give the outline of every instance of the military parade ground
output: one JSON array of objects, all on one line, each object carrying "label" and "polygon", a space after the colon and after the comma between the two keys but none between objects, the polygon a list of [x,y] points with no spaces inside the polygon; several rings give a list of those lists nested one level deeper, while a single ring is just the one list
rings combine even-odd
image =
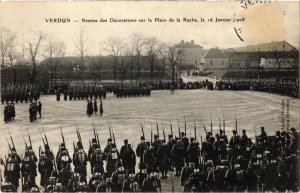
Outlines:
[{"label": "military parade ground", "polygon": [[[94,136],[93,126],[99,134],[99,141],[102,148],[106,146],[107,140],[110,136],[109,127],[113,130],[117,149],[124,145],[123,141],[127,138],[134,151],[140,142],[140,137],[142,134],[141,126],[143,127],[144,135],[147,141],[152,140],[151,134],[156,135],[159,133],[160,139],[171,134],[171,124],[174,137],[179,136],[178,131],[178,127],[183,133],[185,131],[187,138],[196,137],[198,141],[206,136],[204,127],[215,134],[224,126],[226,135],[230,138],[237,125],[239,135],[244,128],[248,136],[254,140],[255,136],[260,133],[260,127],[264,126],[268,135],[274,135],[277,130],[281,131],[282,123],[282,99],[289,99],[289,127],[293,127],[298,128],[299,122],[298,118],[299,112],[299,101],[293,98],[260,92],[248,91],[211,91],[202,89],[198,90],[175,90],[175,94],[171,94],[168,90],[151,91],[151,97],[139,97],[117,98],[108,93],[106,99],[102,99],[104,112],[102,117],[98,113],[88,117],[86,113],[86,100],[74,101],[57,101],[53,95],[42,95],[39,100],[43,103],[42,118],[34,122],[30,122],[28,113],[29,103],[21,103],[15,104],[16,114],[16,118],[7,124],[0,122],[1,132],[0,140],[4,143],[1,147],[1,157],[4,160],[10,150],[4,142],[11,134],[17,152],[20,156],[24,156],[25,148],[24,138],[27,144],[32,143],[32,148],[38,156],[40,145],[43,150],[43,142],[39,132],[46,134],[51,149],[55,155],[62,140],[60,129],[64,135],[65,144],[71,156],[74,152],[72,144],[77,142],[76,127],[81,135],[83,148],[87,151]],[[161,179],[161,187],[163,192],[168,191],[172,191],[172,183],[176,192],[180,192],[184,189],[180,184],[180,178],[176,176],[174,172],[169,172],[166,179]],[[92,177],[89,164],[87,165],[87,182]],[[40,175],[39,172],[36,178],[36,183],[40,184]],[[138,159],[135,167],[137,172],[139,168]],[[31,137],[31,142],[28,141],[28,133]],[[4,169],[1,165],[2,177]],[[5,105],[1,105],[2,112]]]}]

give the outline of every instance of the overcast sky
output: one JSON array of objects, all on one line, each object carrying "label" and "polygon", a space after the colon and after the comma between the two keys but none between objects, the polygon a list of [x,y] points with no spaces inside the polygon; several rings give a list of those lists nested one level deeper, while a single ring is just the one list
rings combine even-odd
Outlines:
[{"label": "overcast sky", "polygon": [[[298,48],[299,42],[299,2],[289,2],[283,3],[276,2],[249,6],[245,9],[241,7],[240,1],[229,2],[144,2],[131,1],[131,2],[68,2],[60,3],[56,2],[48,3],[17,3],[0,3],[0,26],[4,26],[17,34],[19,42],[24,41],[31,40],[35,31],[42,31],[47,33],[50,38],[66,41],[68,55],[74,54],[73,40],[75,39],[75,33],[82,26],[86,31],[89,37],[90,55],[98,55],[100,52],[100,43],[107,38],[111,36],[117,36],[125,39],[133,33],[139,32],[147,36],[154,36],[163,42],[172,44],[180,42],[180,40],[190,41],[191,40],[207,49],[214,47],[227,48],[267,42],[285,40],[294,46]],[[183,22],[177,23],[159,23],[155,22],[149,23],[81,23],[82,18],[91,19],[127,18],[136,19],[159,18],[163,19],[176,18],[193,18],[201,19],[199,18],[207,19],[212,18],[214,22],[184,23]],[[215,23],[215,17],[220,18],[245,18],[244,22],[236,23],[232,22]],[[46,23],[47,18],[71,18],[71,23]],[[237,32],[244,41],[240,41]],[[73,22],[76,20],[80,22]]]}]

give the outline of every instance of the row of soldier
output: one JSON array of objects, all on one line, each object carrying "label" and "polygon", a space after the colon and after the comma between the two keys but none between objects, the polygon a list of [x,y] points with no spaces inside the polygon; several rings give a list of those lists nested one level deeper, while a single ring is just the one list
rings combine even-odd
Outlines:
[{"label": "row of soldier", "polygon": [[4,109],[4,122],[7,123],[15,118],[16,114],[15,111],[15,107],[13,102],[9,103],[11,104],[7,103]]},{"label": "row of soldier", "polygon": [[284,82],[286,83],[274,82],[267,82],[247,81],[231,81],[233,82],[227,81],[221,81],[216,83],[216,89],[221,90],[252,90],[256,91],[265,92],[276,94],[284,95],[296,98],[299,98],[299,83],[297,82],[292,83]]},{"label": "row of soldier", "polygon": [[94,99],[92,98],[99,99],[105,99],[106,97],[106,89],[101,87],[101,88],[96,87],[84,88],[71,87],[63,90],[62,89],[58,89],[55,91],[56,95],[56,100],[59,101],[60,101],[61,94],[63,94],[63,99],[64,101],[71,100],[69,101],[75,100]]},{"label": "row of soldier", "polygon": [[113,89],[113,94],[118,98],[126,97],[130,97],[135,96],[133,97],[140,96],[150,96],[151,94],[151,88],[149,87],[117,87]]},{"label": "row of soldier", "polygon": [[[6,160],[5,175],[6,183],[17,187],[21,170],[22,178],[22,187],[23,191],[34,189],[38,187],[35,182],[36,167],[41,175],[40,185],[47,191],[94,191],[101,192],[105,191],[130,192],[138,191],[153,192],[161,191],[159,171],[162,179],[168,177],[168,172],[175,170],[175,175],[180,176],[181,184],[186,192],[231,191],[284,191],[288,190],[299,191],[299,171],[297,167],[299,160],[299,135],[293,127],[290,132],[284,132],[277,131],[274,136],[268,136],[262,126],[260,135],[255,136],[255,142],[248,137],[244,129],[240,135],[233,129],[232,136],[229,141],[222,128],[213,138],[212,132],[206,132],[205,140],[198,142],[195,127],[195,137],[187,138],[186,132],[179,132],[179,137],[173,138],[173,132],[168,136],[169,140],[166,142],[164,129],[164,137],[159,139],[159,131],[152,140],[152,130],[150,141],[146,141],[144,132],[135,152],[129,142],[124,139],[124,145],[118,150],[113,132],[109,127],[110,137],[103,152],[100,145],[99,136],[94,127],[94,135],[87,154],[84,150],[80,133],[76,127],[78,142],[73,144],[74,153],[72,159],[66,146],[62,130],[61,134],[63,140],[55,157],[50,148],[45,132],[43,140],[45,150],[40,152],[38,165],[36,165],[37,159],[32,148],[30,139],[30,146],[26,146],[25,157],[21,160],[15,150],[14,144],[11,149],[11,153]],[[87,183],[87,165],[90,161],[92,176]],[[139,159],[139,172],[135,172],[136,155]],[[73,162],[74,170],[70,169]],[[104,171],[104,161],[106,161],[106,166]],[[13,167],[16,171],[11,171]]]},{"label": "row of soldier", "polygon": [[1,93],[1,102],[3,105],[5,101],[7,103],[12,102],[19,103],[19,102],[23,103],[23,102],[27,103],[28,101],[31,102],[34,100],[38,100],[40,97],[40,89],[38,85],[33,84],[27,85],[29,84],[18,84],[14,85],[2,86]]}]

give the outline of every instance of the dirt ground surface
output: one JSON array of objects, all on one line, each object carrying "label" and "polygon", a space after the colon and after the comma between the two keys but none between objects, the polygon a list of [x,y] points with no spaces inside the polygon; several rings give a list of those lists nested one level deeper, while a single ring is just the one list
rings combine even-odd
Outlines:
[{"label": "dirt ground surface", "polygon": [[[46,134],[52,150],[56,154],[58,146],[62,141],[59,127],[61,127],[65,138],[67,147],[72,155],[73,153],[73,141],[78,141],[74,124],[77,124],[80,132],[85,150],[87,151],[89,146],[89,141],[93,136],[93,132],[92,125],[94,124],[99,134],[102,149],[103,149],[109,136],[108,125],[108,121],[112,124],[112,128],[115,134],[118,149],[123,145],[123,140],[127,138],[135,149],[139,141],[141,135],[140,120],[143,124],[146,138],[146,140],[150,140],[151,124],[154,135],[156,132],[156,119],[160,129],[160,137],[163,136],[162,126],[164,128],[166,135],[170,134],[170,118],[173,126],[173,133],[178,136],[178,121],[182,132],[184,129],[184,120],[186,120],[188,138],[190,135],[194,136],[194,119],[197,127],[197,138],[204,137],[205,133],[201,121],[202,120],[208,130],[210,130],[210,123],[212,118],[213,126],[213,132],[216,133],[219,129],[219,119],[222,123],[223,115],[226,121],[226,133],[230,138],[231,134],[231,130],[235,128],[235,116],[238,122],[238,126],[239,130],[246,129],[249,137],[254,137],[255,131],[259,134],[259,127],[264,126],[267,133],[274,135],[276,130],[280,130],[281,124],[282,99],[289,99],[290,106],[289,115],[289,123],[290,127],[299,128],[299,100],[283,96],[257,92],[245,91],[218,91],[196,90],[176,90],[172,96],[169,91],[152,91],[151,97],[116,98],[112,94],[108,94],[106,99],[103,100],[104,113],[102,117],[97,114],[88,117],[86,113],[86,108],[87,104],[86,100],[66,101],[56,101],[55,95],[47,95],[41,96],[40,100],[43,105],[42,114],[42,118],[30,124],[29,117],[29,103],[15,104],[16,114],[16,119],[6,124],[2,121],[0,124],[0,137],[1,143],[0,150],[0,154],[3,160],[9,151],[5,137],[9,138],[9,130],[13,138],[18,153],[24,155],[25,146],[22,137],[22,133],[29,144],[26,128],[28,128],[31,137],[33,148],[38,155],[39,146],[42,146],[42,142],[39,132],[44,128]],[[173,174],[169,174],[168,179],[162,179],[162,191],[167,192],[171,192],[171,179]],[[174,178],[175,191],[181,191],[179,176]],[[4,105],[1,105],[1,117],[3,121],[3,115]],[[90,173],[90,167],[88,164],[88,173]],[[36,182],[39,183],[39,175]],[[4,171],[2,165],[0,170]]]}]

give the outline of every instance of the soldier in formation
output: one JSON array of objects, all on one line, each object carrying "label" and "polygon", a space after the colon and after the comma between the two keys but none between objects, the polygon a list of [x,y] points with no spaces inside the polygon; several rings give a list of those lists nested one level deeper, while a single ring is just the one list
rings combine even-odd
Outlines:
[{"label": "soldier in formation", "polygon": [[11,104],[7,103],[4,109],[4,122],[7,123],[12,120],[15,119],[16,114],[15,111],[15,107],[13,102],[9,103]]},{"label": "soldier in formation", "polygon": [[99,87],[94,85],[84,84],[78,84],[74,86],[62,87],[58,87],[55,92],[56,94],[56,100],[59,101],[60,101],[60,96],[62,92],[64,101],[67,101],[69,98],[69,101],[76,100],[82,100],[103,99],[101,98],[105,99],[106,97],[106,92],[107,92],[105,87]]},{"label": "soldier in formation", "polygon": [[39,100],[40,96],[40,90],[39,85],[33,84],[20,84],[19,83],[15,84],[3,85],[1,88],[1,102],[2,104],[7,103],[17,103],[21,102],[21,103],[30,101],[35,100]]},{"label": "soldier in formation", "polygon": [[[12,146],[9,142],[10,152],[7,159],[0,161],[5,167],[4,174],[5,178],[1,188],[5,191],[18,190],[20,177],[22,184],[22,191],[39,191],[36,181],[37,170],[41,176],[39,185],[46,191],[62,191],[75,192],[80,191],[87,192],[91,191],[98,192],[133,192],[137,191],[148,192],[161,192],[163,187],[161,180],[168,177],[169,173],[174,171],[180,178],[180,182],[184,192],[236,192],[295,191],[299,191],[299,172],[297,163],[299,163],[299,135],[293,127],[290,132],[284,131],[278,131],[273,135],[268,134],[263,126],[260,133],[254,140],[248,137],[246,129],[239,133],[237,129],[233,131],[229,139],[222,128],[218,133],[206,132],[205,140],[197,141],[196,127],[194,128],[195,136],[187,137],[186,132],[178,132],[178,137],[174,136],[172,130],[167,143],[164,129],[163,139],[159,137],[159,132],[153,136],[152,131],[150,141],[146,141],[143,133],[141,140],[134,151],[132,146],[126,138],[124,144],[119,150],[116,145],[114,132],[109,128],[110,136],[103,151],[100,145],[99,136],[94,127],[94,134],[87,153],[85,152],[79,130],[76,129],[78,142],[73,144],[74,152],[72,160],[66,147],[62,129],[61,134],[63,140],[55,157],[50,148],[46,134],[42,138],[45,147],[40,148],[39,159],[35,156],[29,135],[30,146],[25,143],[25,156],[21,159],[17,153],[12,140]],[[91,178],[87,179],[87,172],[88,162],[91,167]],[[139,171],[135,172],[136,155],[139,159]],[[106,162],[106,167],[104,170],[104,162]]]},{"label": "soldier in formation", "polygon": [[151,94],[151,88],[149,87],[128,87],[122,86],[124,87],[117,87],[113,89],[113,91],[114,95],[118,98],[134,97],[139,96],[150,96]]}]

